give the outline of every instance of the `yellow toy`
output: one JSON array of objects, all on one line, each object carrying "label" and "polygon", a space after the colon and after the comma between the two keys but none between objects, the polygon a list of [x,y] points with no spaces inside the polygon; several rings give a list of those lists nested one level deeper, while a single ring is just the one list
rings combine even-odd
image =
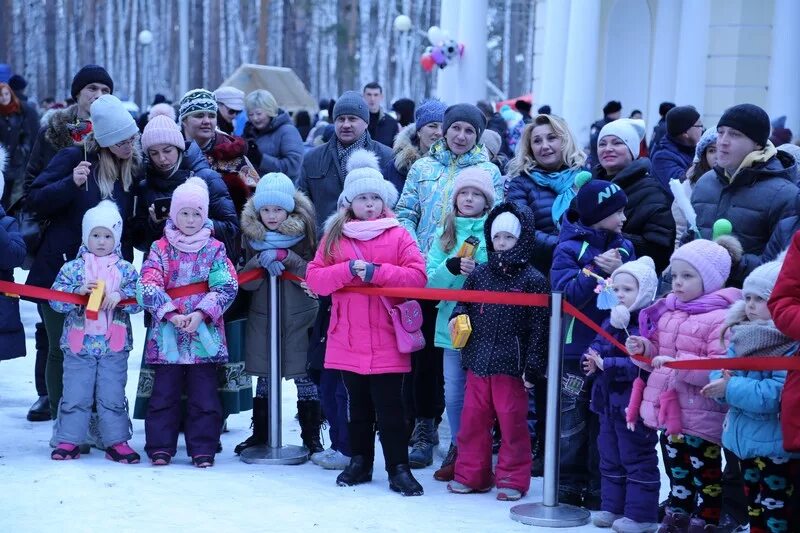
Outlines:
[{"label": "yellow toy", "polygon": [[105,281],[101,280],[97,280],[97,285],[92,291],[90,295],[85,314],[87,319],[96,320],[99,318],[99,310],[103,299],[105,288]]},{"label": "yellow toy", "polygon": [[466,344],[472,331],[471,323],[468,315],[464,314],[456,316],[454,326],[451,338],[453,347],[455,349],[462,349]]}]

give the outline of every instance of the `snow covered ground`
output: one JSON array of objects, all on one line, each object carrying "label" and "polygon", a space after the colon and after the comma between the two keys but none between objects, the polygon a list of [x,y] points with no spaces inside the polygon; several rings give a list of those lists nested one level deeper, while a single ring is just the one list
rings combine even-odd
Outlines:
[{"label": "snow covered ground", "polygon": [[[447,493],[446,484],[432,480],[448,439],[446,424],[442,424],[442,447],[433,467],[413,471],[426,490],[424,497],[404,498],[389,490],[382,458],[378,450],[373,483],[345,489],[334,485],[337,472],[325,471],[310,462],[299,466],[268,466],[243,464],[233,453],[234,446],[249,435],[250,413],[235,415],[228,419],[229,432],[222,435],[223,448],[213,468],[202,470],[191,466],[181,440],[177,457],[169,467],[154,468],[146,461],[137,465],[118,465],[106,459],[97,449],[75,461],[55,462],[50,459],[51,422],[27,422],[26,413],[35,398],[33,325],[38,318],[33,304],[22,302],[22,316],[28,333],[28,357],[0,363],[0,531],[10,532],[185,531],[383,531],[531,531],[540,529],[514,522],[509,517],[509,509],[515,504],[495,501],[495,493],[459,496]],[[283,438],[285,444],[300,444],[299,429],[295,419],[295,385],[283,382]],[[130,358],[127,391],[129,403],[134,403],[144,331],[141,314],[134,317],[135,354]],[[144,421],[134,420],[132,447],[144,456]],[[541,502],[542,479],[532,479],[531,491],[520,503]],[[593,531],[593,525],[561,531]],[[667,493],[666,476],[662,476],[662,497]],[[16,280],[25,279],[25,273],[18,270]]]}]

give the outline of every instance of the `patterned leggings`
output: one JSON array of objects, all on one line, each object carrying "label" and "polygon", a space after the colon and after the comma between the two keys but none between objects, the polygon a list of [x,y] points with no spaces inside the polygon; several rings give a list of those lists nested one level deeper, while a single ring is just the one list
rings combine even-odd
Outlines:
[{"label": "patterned leggings", "polygon": [[[298,401],[320,401],[319,393],[317,385],[308,377],[304,377],[300,378],[294,378],[294,381],[297,388],[297,397]],[[256,397],[261,398],[269,398],[269,379],[264,377],[258,377],[256,389]]]},{"label": "patterned leggings", "polygon": [[[693,515],[703,519],[710,524],[717,524],[721,514],[722,492],[721,447],[698,437],[688,435],[667,437],[663,431],[660,438],[664,455],[665,466],[670,473],[671,487],[668,505],[671,509]],[[700,504],[696,503],[699,496]]]},{"label": "patterned leggings", "polygon": [[762,457],[756,457],[740,461],[744,483],[745,492],[748,502],[748,512],[750,523],[750,532],[755,533],[780,533],[795,530],[790,524],[790,500],[794,489],[792,477],[790,473],[790,463],[796,462],[785,459]]}]

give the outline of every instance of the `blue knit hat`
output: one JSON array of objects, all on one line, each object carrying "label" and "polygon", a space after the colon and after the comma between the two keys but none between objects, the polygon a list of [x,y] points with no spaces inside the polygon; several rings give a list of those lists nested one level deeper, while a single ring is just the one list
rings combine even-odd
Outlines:
[{"label": "blue knit hat", "polygon": [[576,202],[576,208],[581,221],[585,226],[590,226],[602,220],[623,208],[627,205],[627,197],[624,191],[617,185],[607,181],[595,179],[583,185],[577,193]]},{"label": "blue knit hat", "polygon": [[256,211],[260,211],[263,207],[271,205],[280,207],[290,213],[294,211],[295,205],[294,197],[295,191],[294,185],[292,181],[289,177],[282,173],[273,172],[263,176],[258,183],[253,198],[253,204]]},{"label": "blue knit hat", "polygon": [[416,110],[415,115],[415,122],[416,130],[418,131],[426,125],[433,122],[443,123],[446,106],[443,102],[433,99],[422,103]]}]

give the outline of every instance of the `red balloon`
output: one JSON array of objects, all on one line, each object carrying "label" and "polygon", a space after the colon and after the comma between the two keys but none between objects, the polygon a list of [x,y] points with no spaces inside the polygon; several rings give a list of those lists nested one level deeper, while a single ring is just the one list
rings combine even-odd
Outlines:
[{"label": "red balloon", "polygon": [[425,72],[431,72],[435,66],[435,62],[430,54],[423,54],[420,59],[420,63],[422,67]]}]

